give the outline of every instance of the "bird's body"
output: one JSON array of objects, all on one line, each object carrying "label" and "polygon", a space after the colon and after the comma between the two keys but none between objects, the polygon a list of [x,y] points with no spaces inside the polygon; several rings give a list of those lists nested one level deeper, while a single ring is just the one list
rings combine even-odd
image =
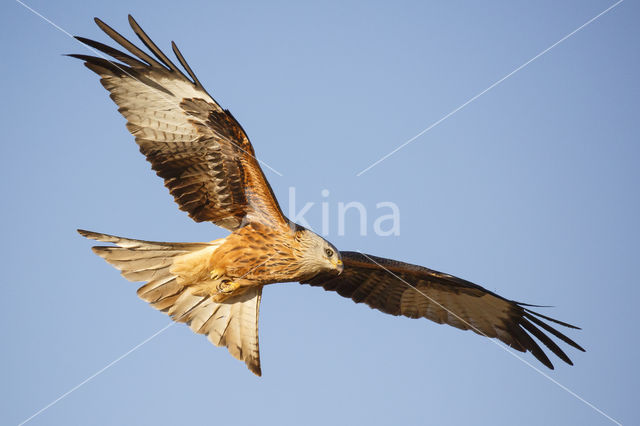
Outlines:
[{"label": "bird's body", "polygon": [[[306,238],[321,238],[303,228],[293,229],[287,227],[278,229],[258,223],[252,223],[239,229],[223,239],[212,242],[211,247],[177,257],[174,261],[170,271],[178,277],[178,281],[181,285],[193,287],[195,294],[210,296],[220,302],[231,296],[239,295],[249,287],[284,282],[292,282],[303,281],[314,277],[319,272],[315,266],[309,267],[305,261],[302,241]],[[341,270],[341,261],[337,259],[335,269],[336,276]],[[334,264],[329,263],[325,269],[327,273],[332,273]]]},{"label": "bird's body", "polygon": [[93,40],[77,37],[101,56],[71,55],[84,61],[88,68],[100,75],[102,83],[116,103],[140,149],[179,205],[197,222],[209,221],[230,231],[228,237],[207,243],[177,243],[142,241],[86,231],[78,231],[88,238],[115,245],[93,247],[94,251],[118,269],[128,280],[146,282],[138,291],[138,295],[154,307],[169,314],[176,321],[187,323],[193,331],[206,335],[214,345],[226,346],[232,355],[244,361],[252,372],[261,375],[258,340],[258,319],[263,285],[283,282],[298,282],[322,287],[386,313],[414,318],[422,317],[499,339],[518,351],[528,351],[549,368],[554,367],[533,336],[569,365],[571,360],[545,332],[578,349],[584,349],[543,320],[571,328],[575,327],[529,310],[525,304],[506,299],[466,280],[419,266],[359,253],[339,251],[322,237],[288,220],[284,215],[260,167],[252,146],[241,125],[208,94],[174,43],[173,50],[188,77],[155,45],[130,16],[132,29],[154,57],[139,48],[97,18],[97,26],[133,56]]},{"label": "bird's body", "polygon": [[[339,275],[343,267],[337,250],[333,256],[314,256],[317,250],[333,250],[328,242],[305,228],[284,226],[277,229],[257,222],[242,227],[225,238],[205,243],[179,243],[140,241],[80,230],[82,236],[99,241],[115,243],[117,246],[98,246],[93,248],[94,252],[119,269],[126,278],[132,281],[148,281],[138,291],[138,295],[157,309],[167,312],[175,321],[188,323],[195,332],[207,334],[214,345],[227,345],[232,355],[244,360],[253,373],[260,374],[257,325],[262,288],[266,284],[308,280],[321,274],[328,277]],[[235,316],[226,311],[234,308],[243,314]]]}]

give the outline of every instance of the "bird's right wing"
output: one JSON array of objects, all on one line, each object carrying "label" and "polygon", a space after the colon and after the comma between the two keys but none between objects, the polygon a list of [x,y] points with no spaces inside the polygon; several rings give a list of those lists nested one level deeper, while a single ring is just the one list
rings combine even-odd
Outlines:
[{"label": "bird's right wing", "polygon": [[465,330],[471,330],[486,337],[497,338],[518,351],[529,351],[547,367],[553,369],[551,361],[531,336],[535,337],[567,364],[573,364],[568,356],[544,331],[577,349],[584,351],[578,344],[542,320],[546,320],[570,328],[576,327],[532,311],[525,304],[509,300],[468,281],[420,266],[353,252],[341,252],[344,268],[342,275],[331,277],[320,275],[304,283],[333,291],[358,303],[363,302],[373,308],[392,315],[401,315],[413,318],[426,318],[441,324],[446,324]]},{"label": "bird's right wing", "polygon": [[274,226],[289,226],[257,160],[252,146],[245,132],[228,110],[223,110],[202,86],[176,46],[172,44],[173,50],[180,63],[189,75],[191,80],[160,50],[129,15],[129,22],[135,33],[154,55],[154,59],[96,17],[96,22],[103,31],[133,56],[96,41],[78,37],[79,41],[91,47],[101,57],[77,54],[69,55],[84,60],[86,66],[101,77],[101,82],[127,121],[127,127],[154,170],[162,178],[181,209],[185,211],[197,222],[210,221],[232,231],[249,222],[257,221]]}]

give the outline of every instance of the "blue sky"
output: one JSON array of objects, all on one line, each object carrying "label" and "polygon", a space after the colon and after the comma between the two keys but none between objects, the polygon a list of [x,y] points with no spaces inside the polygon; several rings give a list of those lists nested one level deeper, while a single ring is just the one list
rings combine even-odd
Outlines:
[{"label": "blue sky", "polygon": [[[561,384],[613,418],[625,424],[640,423],[636,397],[639,382],[637,328],[640,153],[637,122],[640,103],[640,7],[627,0],[358,178],[359,172],[615,3],[596,0],[561,2],[325,2],[305,5],[294,2],[26,2],[67,32],[106,41],[91,19],[96,15],[130,38],[126,17],[131,12],[156,43],[166,50],[174,39],[208,91],[240,121],[251,138],[258,156],[283,175],[264,170],[285,210],[294,186],[298,205],[315,201],[306,218],[313,227],[321,227],[321,201],[329,205],[330,240],[339,247],[408,261],[461,276],[513,300],[555,306],[542,312],[584,328],[571,334],[588,352],[568,351],[576,366],[569,367],[554,359],[556,369],[542,375],[486,338],[429,322],[388,316],[319,289],[289,283],[265,288],[260,325],[263,378],[256,378],[226,352],[179,324],[168,329],[30,421],[34,425],[73,424],[439,424],[612,424],[607,418],[553,382]],[[0,84],[3,95],[2,192],[3,277],[0,424],[18,424],[170,323],[134,295],[137,287],[89,251],[90,244],[75,233],[77,227],[142,239],[174,241],[209,241],[227,233],[209,224],[196,224],[179,210],[141,155],[96,76],[62,53],[88,53],[84,47],[16,2],[6,1],[0,15],[4,55]],[[394,202],[400,210],[400,235],[381,237],[371,232],[376,202]],[[367,236],[359,235],[356,215],[347,217],[345,236],[337,235],[337,203],[362,202],[370,216]],[[542,369],[528,353],[521,358]]]}]

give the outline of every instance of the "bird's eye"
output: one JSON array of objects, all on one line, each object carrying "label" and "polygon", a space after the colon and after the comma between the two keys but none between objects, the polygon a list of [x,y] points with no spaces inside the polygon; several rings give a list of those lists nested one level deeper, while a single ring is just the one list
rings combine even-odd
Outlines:
[{"label": "bird's eye", "polygon": [[327,248],[326,250],[325,248],[325,252],[328,258],[332,257],[334,253],[332,249]]}]

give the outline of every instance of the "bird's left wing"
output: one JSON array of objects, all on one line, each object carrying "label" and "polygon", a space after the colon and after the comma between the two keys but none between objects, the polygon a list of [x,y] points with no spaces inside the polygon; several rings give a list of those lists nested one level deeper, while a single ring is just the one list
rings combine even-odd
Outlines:
[{"label": "bird's left wing", "polygon": [[228,110],[223,110],[205,90],[173,42],[173,50],[180,63],[189,75],[191,80],[160,50],[142,30],[130,15],[129,22],[135,33],[156,58],[149,55],[97,18],[96,22],[103,31],[133,56],[101,43],[81,37],[75,37],[102,57],[76,54],[70,55],[85,61],[86,66],[101,77],[101,82],[127,121],[127,127],[154,170],[162,178],[181,209],[186,211],[196,222],[209,221],[232,231],[247,223],[256,221],[275,226],[288,225],[255,156],[253,148],[243,129]]},{"label": "bird's left wing", "polygon": [[564,352],[546,333],[550,334],[579,350],[585,351],[578,344],[548,324],[542,319],[571,328],[576,327],[529,310],[528,305],[509,300],[468,281],[423,267],[354,252],[341,252],[345,270],[338,277],[317,276],[303,284],[322,287],[326,290],[335,291],[342,296],[353,299],[357,303],[365,303],[371,307],[392,315],[401,315],[413,318],[423,317],[439,323],[443,323],[465,330],[469,329],[483,336],[499,339],[518,351],[529,351],[546,366],[553,369],[552,363],[538,344],[532,339],[533,335],[562,360],[572,365],[571,360]]}]

